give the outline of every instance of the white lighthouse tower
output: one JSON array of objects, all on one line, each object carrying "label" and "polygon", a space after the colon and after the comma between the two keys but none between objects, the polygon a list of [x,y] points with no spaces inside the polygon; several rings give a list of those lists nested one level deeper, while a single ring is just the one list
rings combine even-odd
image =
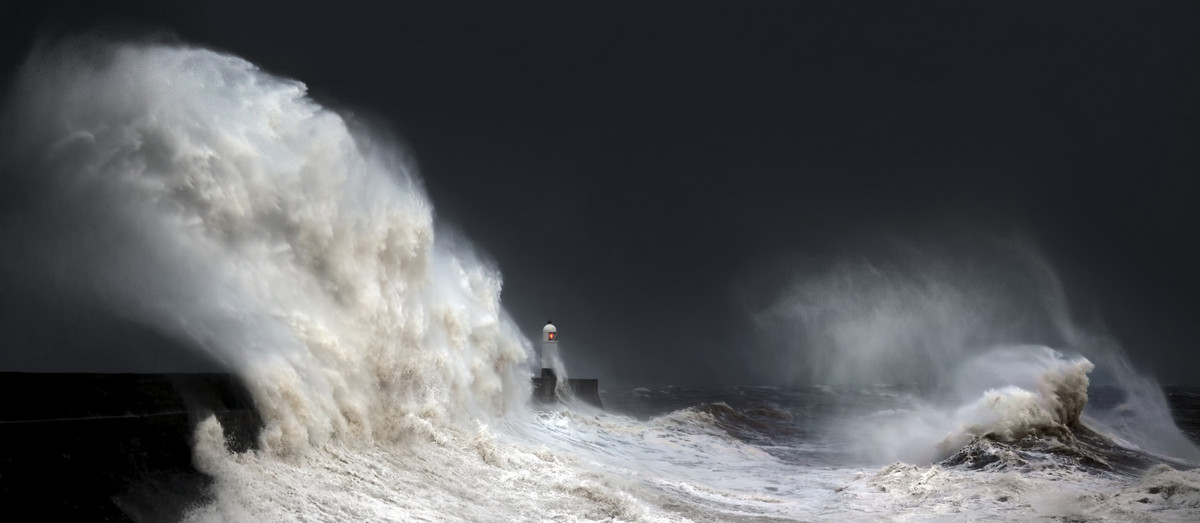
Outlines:
[{"label": "white lighthouse tower", "polygon": [[541,374],[532,378],[532,395],[534,400],[541,403],[551,403],[563,399],[569,402],[581,401],[592,406],[603,408],[599,394],[598,379],[573,379],[567,377],[564,364],[560,357],[558,345],[559,340],[557,328],[550,320],[542,329],[541,346]]},{"label": "white lighthouse tower", "polygon": [[556,373],[561,369],[562,365],[559,355],[557,329],[550,320],[542,329],[541,360],[541,367],[544,369],[553,369]]}]

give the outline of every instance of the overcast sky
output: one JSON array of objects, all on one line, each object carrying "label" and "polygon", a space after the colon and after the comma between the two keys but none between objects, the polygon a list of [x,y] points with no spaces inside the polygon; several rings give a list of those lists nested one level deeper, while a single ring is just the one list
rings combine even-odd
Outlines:
[{"label": "overcast sky", "polygon": [[568,364],[585,374],[661,382],[757,380],[756,367],[743,361],[758,337],[749,331],[744,286],[797,256],[834,258],[860,252],[881,237],[918,242],[983,234],[1023,238],[1045,255],[1061,277],[1074,309],[1101,321],[1140,365],[1168,382],[1200,381],[1200,48],[1200,3],[1192,2],[835,2],[382,2],[377,4],[290,2],[82,2],[0,7],[6,79],[39,35],[98,29],[119,34],[162,33],[243,56],[272,72],[304,81],[317,100],[392,130],[414,156],[440,219],[463,232],[500,266],[505,278],[503,302],[533,338],[547,318],[558,323]]}]

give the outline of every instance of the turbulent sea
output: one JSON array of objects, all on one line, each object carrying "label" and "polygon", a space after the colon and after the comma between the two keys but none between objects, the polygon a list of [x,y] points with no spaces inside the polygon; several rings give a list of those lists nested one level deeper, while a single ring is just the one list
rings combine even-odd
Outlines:
[{"label": "turbulent sea", "polygon": [[[606,395],[606,407],[631,413],[628,418],[643,420],[634,444],[609,434],[624,432],[601,417],[578,416],[573,413],[544,413],[541,420],[562,428],[580,424],[583,428],[561,430],[587,442],[608,441],[606,446],[637,449],[624,466],[628,475],[640,478],[680,506],[686,518],[698,520],[1023,520],[1038,519],[1076,521],[1107,520],[1188,521],[1200,514],[1200,477],[1192,465],[1119,446],[1087,427],[1087,415],[1069,431],[1036,430],[1013,440],[988,431],[957,448],[947,448],[931,462],[896,461],[886,464],[861,445],[877,439],[905,440],[906,434],[890,431],[888,419],[930,408],[915,387],[878,386],[858,389],[750,387],[713,388],[643,387]],[[1200,441],[1200,388],[1169,388],[1170,402],[1192,441]],[[866,439],[857,439],[844,428],[858,427]]]},{"label": "turbulent sea", "polygon": [[[778,366],[819,369],[833,386],[697,388],[601,385],[605,411],[572,404],[536,407],[529,402],[536,348],[502,308],[500,271],[474,253],[468,241],[439,226],[412,164],[389,140],[309,98],[302,83],[270,75],[235,56],[177,44],[119,44],[85,39],[43,45],[28,59],[5,102],[5,158],[29,198],[22,213],[1,223],[8,265],[70,297],[187,343],[241,377],[265,423],[254,451],[230,452],[216,417],[198,423],[192,463],[214,479],[202,499],[182,512],[185,521],[762,521],[1099,519],[1189,521],[1200,519],[1196,389],[1163,389],[1135,371],[1114,341],[1071,324],[1055,279],[1037,263],[1015,262],[996,271],[1007,276],[1014,266],[1034,268],[1020,286],[928,262],[911,267],[854,267],[795,282],[762,320],[796,326],[812,360],[783,352]],[[1009,289],[1043,289],[1028,301],[999,299]],[[1023,331],[1029,316],[1045,320]]]}]

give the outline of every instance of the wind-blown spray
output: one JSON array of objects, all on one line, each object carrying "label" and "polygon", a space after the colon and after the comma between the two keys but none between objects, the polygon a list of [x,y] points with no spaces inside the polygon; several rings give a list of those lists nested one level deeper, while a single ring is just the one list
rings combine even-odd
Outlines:
[{"label": "wind-blown spray", "polygon": [[[981,477],[971,472],[890,467],[870,477],[838,460],[842,447],[811,437],[827,417],[787,392],[765,388],[691,400],[684,389],[634,389],[639,398],[662,393],[675,411],[645,422],[606,412],[521,409],[529,399],[532,344],[513,327],[499,302],[500,276],[462,241],[441,231],[416,175],[394,148],[306,97],[303,84],[270,76],[237,57],[180,45],[124,45],[78,40],[41,48],[27,61],[7,99],[2,145],[8,183],[28,197],[21,210],[0,216],[1,270],[54,286],[55,291],[187,341],[244,378],[266,423],[258,451],[230,454],[214,417],[199,423],[192,462],[214,479],[208,499],[184,515],[194,521],[441,521],[802,519],[892,513],[919,519],[942,513],[1016,520],[1037,515],[1027,491],[1060,489],[1066,482],[1016,478]],[[941,391],[923,417],[900,416],[937,429],[919,443],[934,452],[985,432],[1011,439],[1078,423],[1089,376],[1124,376],[1088,337],[1053,332],[1060,315],[1028,298],[997,302],[1005,286],[934,263],[906,267],[847,266],[829,278],[799,279],[766,318],[797,327],[817,352],[810,364],[838,382],[910,381]],[[1147,487],[1134,487],[1101,514],[1130,515],[1164,508],[1186,513],[1192,498],[1140,503],[1143,492],[1176,492],[1195,477],[1160,468]],[[747,395],[769,397],[771,402],[741,412],[722,401]],[[1141,409],[1130,394],[1131,429],[1161,410]],[[993,504],[996,489],[1020,501]],[[1079,488],[1093,488],[1092,477],[1069,478]],[[1087,355],[1064,356],[1033,342]],[[895,437],[882,423],[870,433]],[[811,459],[827,459],[836,467],[812,466]],[[1106,478],[1100,489],[1125,488]]]},{"label": "wind-blown spray", "polygon": [[432,208],[412,168],[392,145],[307,98],[304,84],[268,75],[241,58],[189,46],[120,44],[86,38],[42,46],[27,60],[8,96],[2,121],[5,182],[29,198],[21,210],[0,218],[0,234],[8,253],[0,270],[44,283],[65,297],[140,323],[204,351],[243,378],[264,421],[258,450],[234,455],[226,450],[222,428],[213,416],[198,423],[192,463],[214,479],[208,502],[192,508],[184,518],[197,521],[294,520],[298,514],[317,520],[520,520],[554,513],[594,519],[635,517],[641,509],[637,501],[552,455],[501,439],[519,419],[529,424],[531,342],[517,330],[500,304],[501,279],[495,267],[476,256],[467,241],[436,227]]},{"label": "wind-blown spray", "polygon": [[86,39],[41,49],[29,59],[12,91],[7,118],[9,160],[40,196],[40,221],[21,234],[16,244],[77,294],[202,347],[247,380],[267,423],[261,441],[268,452],[291,454],[332,439],[395,439],[421,425],[496,415],[526,399],[528,378],[519,377],[532,346],[514,327],[499,304],[500,274],[475,256],[465,242],[442,242],[435,233],[432,209],[415,174],[396,149],[352,128],[342,117],[307,99],[303,83],[273,77],[240,58],[181,45],[111,45]]},{"label": "wind-blown spray", "polygon": [[[966,254],[945,250],[902,248],[878,260],[837,263],[820,270],[805,271],[795,276],[774,303],[755,317],[789,352],[793,380],[851,386],[887,383],[913,386],[915,406],[904,412],[890,412],[845,429],[862,442],[865,453],[877,459],[927,462],[945,457],[977,435],[1012,441],[1031,434],[1062,433],[1085,416],[1095,428],[1129,446],[1185,460],[1200,459],[1200,454],[1175,426],[1160,388],[1151,380],[1135,372],[1114,340],[1089,332],[1072,322],[1060,282],[1046,263],[1022,242],[974,242]],[[1099,385],[1116,390],[1121,399],[1116,406],[1085,408],[1092,370],[1102,378]]]}]

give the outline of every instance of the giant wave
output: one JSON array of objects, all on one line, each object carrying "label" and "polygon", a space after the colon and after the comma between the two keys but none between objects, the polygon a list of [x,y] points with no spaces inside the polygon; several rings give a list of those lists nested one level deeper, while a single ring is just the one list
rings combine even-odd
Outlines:
[{"label": "giant wave", "polygon": [[[1088,376],[1098,356],[1066,356],[1045,347],[1008,347],[971,358],[944,358],[946,375],[964,379],[950,399],[931,406],[922,396],[890,388],[705,390],[675,402],[676,389],[642,388],[624,404],[657,397],[672,408],[641,418],[580,408],[535,411],[528,405],[531,345],[502,309],[500,272],[440,226],[412,164],[389,139],[308,98],[304,84],[274,76],[235,56],[175,43],[116,43],[84,38],[44,44],[28,59],[6,101],[4,155],[31,195],[31,209],[17,227],[5,225],[10,250],[28,262],[30,277],[52,283],[77,298],[188,341],[244,378],[265,423],[256,450],[233,454],[215,417],[201,422],[195,434],[194,465],[215,478],[209,497],[186,512],[193,521],[406,520],[594,520],[861,519],[959,514],[1007,517],[1072,514],[1071,496],[1103,493],[1107,514],[1138,515],[1143,508],[1185,518],[1195,507],[1195,472],[1155,467],[1139,483],[1109,472],[1075,475],[1065,467],[994,467],[991,463],[1038,463],[1037,454],[1106,456],[1104,449],[1144,446],[1148,457],[1188,446],[1143,435],[1134,422],[1162,415],[1155,403],[1124,426],[1100,411],[1096,439],[1086,435]],[[863,333],[833,314],[834,337],[873,350],[903,337],[887,330]],[[1171,490],[1161,503],[1128,503],[1117,494]],[[1068,486],[1066,498],[1047,499],[1038,485]],[[881,361],[870,351],[853,353],[849,362]],[[910,461],[875,470],[894,458]],[[735,400],[749,397],[759,402],[746,407]],[[1146,405],[1130,394],[1126,405]]]}]

